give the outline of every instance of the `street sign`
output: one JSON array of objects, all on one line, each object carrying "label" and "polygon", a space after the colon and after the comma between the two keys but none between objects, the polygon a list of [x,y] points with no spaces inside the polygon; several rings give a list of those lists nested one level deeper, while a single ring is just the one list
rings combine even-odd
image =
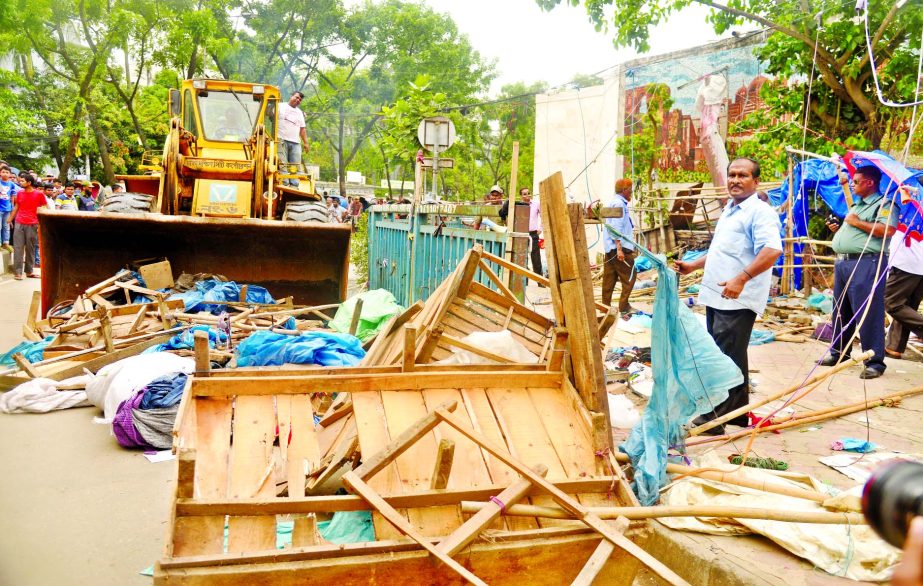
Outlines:
[{"label": "street sign", "polygon": [[422,120],[418,128],[418,139],[421,145],[428,150],[433,150],[441,152],[450,147],[455,141],[455,127],[451,120],[445,117],[435,117]]},{"label": "street sign", "polygon": [[[439,168],[454,168],[454,159],[443,158],[439,158],[438,161]],[[433,169],[433,157],[425,157],[421,159],[421,164],[424,169]]]}]

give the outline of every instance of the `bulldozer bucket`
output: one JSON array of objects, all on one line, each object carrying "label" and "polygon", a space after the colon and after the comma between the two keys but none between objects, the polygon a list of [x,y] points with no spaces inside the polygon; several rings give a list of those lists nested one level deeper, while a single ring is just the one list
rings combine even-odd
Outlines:
[{"label": "bulldozer bucket", "polygon": [[43,315],[58,302],[74,299],[87,288],[109,277],[135,260],[165,257],[170,261],[174,274],[214,273],[238,282],[265,286],[276,299],[292,296],[296,304],[321,304],[338,303],[346,297],[351,228],[347,225],[161,215],[153,213],[135,214],[68,212],[55,210],[40,212],[42,296]]}]

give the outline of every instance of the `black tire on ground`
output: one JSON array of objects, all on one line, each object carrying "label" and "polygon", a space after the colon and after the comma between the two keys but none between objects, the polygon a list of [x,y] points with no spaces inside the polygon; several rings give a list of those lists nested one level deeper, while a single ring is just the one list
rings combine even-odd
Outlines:
[{"label": "black tire on ground", "polygon": [[328,223],[327,208],[325,202],[315,201],[291,201],[287,203],[282,217],[283,221],[322,223]]},{"label": "black tire on ground", "polygon": [[141,213],[152,212],[156,203],[156,196],[141,193],[127,192],[125,193],[117,193],[107,196],[100,207],[100,211],[114,213]]}]

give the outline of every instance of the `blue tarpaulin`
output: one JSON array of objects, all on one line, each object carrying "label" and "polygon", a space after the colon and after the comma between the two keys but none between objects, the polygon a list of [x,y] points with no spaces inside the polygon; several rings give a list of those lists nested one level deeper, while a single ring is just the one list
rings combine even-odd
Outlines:
[{"label": "blue tarpaulin", "polygon": [[365,355],[360,341],[354,336],[347,334],[320,332],[306,332],[296,336],[275,333],[268,331],[257,331],[252,334],[237,347],[237,363],[238,367],[292,364],[317,364],[327,366],[353,366],[358,364]]},{"label": "blue tarpaulin", "polygon": [[[636,245],[637,249],[651,260],[659,273],[653,311],[651,357],[654,382],[651,399],[640,421],[632,430],[627,441],[618,448],[630,457],[634,471],[633,489],[643,505],[652,505],[658,500],[660,487],[666,484],[667,453],[670,446],[683,446],[686,434],[684,426],[692,417],[711,411],[728,397],[728,389],[743,383],[743,376],[732,360],[722,353],[695,315],[679,301],[676,273],[668,267],[666,259]],[[614,235],[625,238],[607,226]]]},{"label": "blue tarpaulin", "polygon": [[168,350],[194,349],[194,332],[201,331],[207,332],[209,341],[209,348],[215,348],[218,342],[224,343],[228,339],[226,334],[206,325],[197,325],[177,334],[171,338],[165,343],[153,346],[145,351],[144,353],[160,352]]},{"label": "blue tarpaulin", "polygon": [[[194,289],[172,295],[168,299],[182,299],[185,305],[185,311],[191,313],[203,311],[208,311],[216,315],[225,309],[227,302],[237,302],[240,298],[241,286],[233,281],[220,281],[216,279],[205,279],[196,283]],[[269,304],[276,303],[274,299],[264,287],[250,284],[247,290],[246,302],[251,303]]]},{"label": "blue tarpaulin", "polygon": [[31,342],[25,341],[15,346],[7,352],[0,356],[0,365],[7,366],[15,366],[14,355],[22,353],[25,359],[31,363],[42,361],[44,349],[53,341],[54,336],[47,336],[43,341]]}]

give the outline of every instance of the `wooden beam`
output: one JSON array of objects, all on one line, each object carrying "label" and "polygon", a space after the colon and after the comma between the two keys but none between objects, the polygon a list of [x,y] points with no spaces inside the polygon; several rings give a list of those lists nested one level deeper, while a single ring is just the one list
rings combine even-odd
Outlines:
[{"label": "wooden beam", "polygon": [[402,361],[402,372],[411,372],[415,369],[416,355],[416,337],[417,331],[415,327],[409,324],[404,326],[403,348]]},{"label": "wooden beam", "polygon": [[453,414],[443,409],[438,409],[434,412],[444,421],[500,460],[534,483],[540,486],[564,509],[576,518],[599,533],[608,540],[639,560],[659,576],[671,584],[685,586],[689,584],[661,562],[649,554],[588,510],[587,508],[530,469],[523,463],[511,455],[503,448],[497,446],[465,425]]},{"label": "wooden beam", "polygon": [[208,376],[210,372],[210,358],[209,337],[207,332],[198,330],[194,332],[195,369],[196,376]]},{"label": "wooden beam", "polygon": [[123,269],[114,275],[84,290],[84,296],[91,296],[105,289],[119,280],[123,278],[131,278],[131,272],[125,269]]},{"label": "wooden beam", "polygon": [[114,351],[114,348],[111,318],[106,308],[100,308],[99,323],[100,321],[100,328],[103,337],[105,350],[108,353]]},{"label": "wooden beam", "polygon": [[578,575],[571,584],[571,586],[591,586],[602,569],[608,561],[615,549],[615,545],[603,538],[591,556]]},{"label": "wooden beam", "polygon": [[346,400],[331,406],[318,423],[322,427],[327,427],[353,412],[353,404],[351,400],[347,399]]},{"label": "wooden beam", "polygon": [[31,330],[36,330],[36,322],[38,318],[38,315],[41,309],[41,290],[33,291],[29,309],[25,323]]},{"label": "wooden beam", "polygon": [[364,499],[390,523],[402,533],[406,535],[418,543],[431,554],[471,584],[482,586],[487,586],[486,584],[449,556],[442,552],[412,526],[405,517],[392,507],[359,477],[355,471],[349,471],[342,477],[344,485]]},{"label": "wooden beam", "polygon": [[[321,513],[368,510],[368,505],[361,497],[350,495],[336,495],[336,496],[256,498],[226,499],[200,498],[182,498],[176,501],[176,515],[181,516],[208,516],[221,515],[254,516]],[[384,497],[387,502],[396,508],[456,505],[465,501],[485,501],[506,489],[505,485],[494,484],[488,486],[453,489],[420,491]],[[615,482],[620,482],[620,478],[603,476],[596,478],[565,480],[555,481],[554,485],[564,492],[570,494],[606,494]],[[544,493],[542,489],[533,486],[527,496],[537,496]]]},{"label": "wooden beam", "polygon": [[30,362],[26,359],[22,353],[13,354],[13,359],[20,369],[27,374],[29,378],[38,378],[41,376]]},{"label": "wooden beam", "polygon": [[440,441],[438,448],[436,461],[431,479],[431,484],[430,488],[434,490],[441,490],[446,488],[451,471],[454,457],[455,446],[455,442],[449,439],[442,438]]},{"label": "wooden beam", "polygon": [[482,370],[474,373],[456,372],[422,372],[387,374],[326,375],[225,377],[211,377],[197,380],[192,390],[196,396],[272,395],[287,394],[350,392],[366,392],[452,388],[509,388],[511,381],[515,381],[517,386],[528,387],[556,388],[561,386],[560,373],[531,371],[500,371],[494,372]]},{"label": "wooden beam", "polygon": [[[480,532],[487,527],[502,514],[508,504],[516,503],[526,495],[532,487],[532,483],[528,479],[520,478],[512,485],[500,493],[497,497],[493,497],[488,503],[445,539],[438,544],[437,549],[451,556],[456,554],[474,540]],[[547,473],[547,467],[539,464],[535,472],[543,476]]]},{"label": "wooden beam", "polygon": [[451,401],[440,405],[436,412],[430,412],[408,428],[381,450],[364,458],[363,463],[352,471],[357,477],[364,480],[369,478],[381,470],[419,439],[438,425],[440,418],[437,414],[440,410],[449,414],[457,408],[457,402]]},{"label": "wooden beam", "polygon": [[355,336],[361,317],[361,313],[363,306],[363,302],[362,298],[357,298],[354,308],[349,330],[350,335]]},{"label": "wooden beam", "polygon": [[513,293],[494,271],[482,260],[479,263],[479,268],[498,289],[501,293],[511,301],[515,303],[520,303]]}]

